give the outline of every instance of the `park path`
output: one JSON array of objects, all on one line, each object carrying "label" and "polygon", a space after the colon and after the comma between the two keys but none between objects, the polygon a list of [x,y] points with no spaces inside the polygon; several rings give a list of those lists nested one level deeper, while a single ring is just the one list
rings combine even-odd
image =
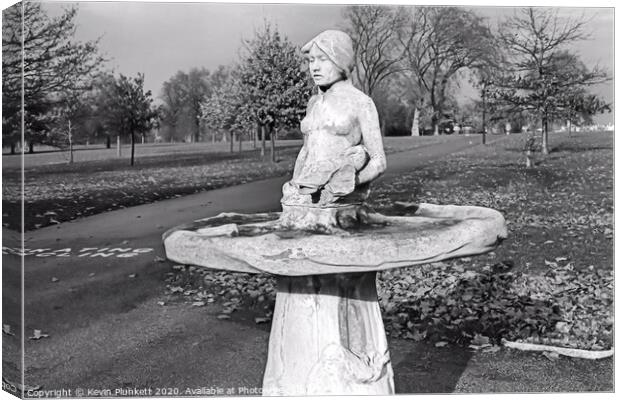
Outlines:
[{"label": "park path", "polygon": [[[220,306],[197,307],[166,301],[164,275],[171,270],[171,263],[163,260],[162,233],[173,226],[226,211],[247,213],[279,210],[280,189],[287,177],[280,177],[101,214],[29,232],[25,236],[25,248],[41,251],[25,257],[25,331],[28,338],[36,328],[50,337],[25,341],[26,384],[48,389],[72,389],[74,396],[132,394],[122,390],[151,388],[153,396],[158,388],[165,391],[159,394],[209,395],[209,390],[233,390],[233,394],[252,394],[252,390],[260,387],[267,349],[268,333],[267,328],[240,321],[221,321],[216,318]],[[515,389],[477,375],[473,381],[462,381],[472,361],[468,351],[442,350],[402,340],[390,340],[398,392],[451,392],[461,387],[475,390],[480,378],[508,391]],[[20,296],[16,289],[20,282],[20,257],[3,252],[3,324],[9,324],[16,335],[3,337],[3,376],[11,382],[19,381],[19,364]],[[388,170],[382,179],[388,179],[432,160],[443,158],[477,144],[479,138],[474,136],[388,156]],[[4,229],[4,247],[19,247],[18,234]],[[535,380],[538,373],[535,368],[526,372]]]}]

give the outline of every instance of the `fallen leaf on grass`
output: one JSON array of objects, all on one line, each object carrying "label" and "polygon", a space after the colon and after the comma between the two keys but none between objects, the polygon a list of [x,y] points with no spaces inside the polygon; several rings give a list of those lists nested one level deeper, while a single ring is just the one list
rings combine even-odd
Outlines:
[{"label": "fallen leaf on grass", "polygon": [[477,346],[490,346],[489,339],[490,338],[480,334],[475,334],[473,340],[472,338],[471,344]]},{"label": "fallen leaf on grass", "polygon": [[59,280],[58,278],[54,277],[52,277],[51,280],[51,282],[58,282]]},{"label": "fallen leaf on grass", "polygon": [[434,344],[434,346],[439,348],[444,347],[449,343],[445,341],[439,341]]},{"label": "fallen leaf on grass", "polygon": [[192,303],[192,306],[198,306],[196,307],[204,306],[205,304],[205,302],[203,301],[196,301]]},{"label": "fallen leaf on grass", "polygon": [[227,320],[231,319],[230,315],[224,314],[219,314],[218,316],[217,314],[217,319],[223,320]]},{"label": "fallen leaf on grass", "polygon": [[165,304],[165,302],[163,301],[158,301],[157,304],[161,306],[164,306]]},{"label": "fallen leaf on grass", "polygon": [[8,334],[6,335],[14,336],[14,333],[10,331],[12,330],[11,329],[10,325],[4,324],[3,325],[3,333]]},{"label": "fallen leaf on grass", "polygon": [[557,361],[559,358],[559,354],[555,352],[550,352],[544,351],[542,354],[548,359],[552,361]]},{"label": "fallen leaf on grass", "polygon": [[131,274],[127,276],[130,278],[134,278],[138,275],[134,273],[135,274]]},{"label": "fallen leaf on grass", "polygon": [[494,346],[488,347],[482,350],[483,353],[495,353],[502,349],[501,348],[500,346]]},{"label": "fallen leaf on grass", "polygon": [[255,319],[255,323],[258,324],[265,323],[270,321],[270,318],[264,317],[256,317]]},{"label": "fallen leaf on grass", "polygon": [[158,256],[157,255],[154,259],[154,262],[164,262],[165,260],[165,258]]},{"label": "fallen leaf on grass", "polygon": [[33,332],[33,336],[29,337],[29,339],[34,340],[38,340],[42,338],[47,338],[50,336],[47,334],[43,334],[41,330],[36,330],[36,328]]},{"label": "fallen leaf on grass", "polygon": [[546,260],[544,260],[545,265],[553,267],[558,267],[558,264],[555,262],[550,261]]}]

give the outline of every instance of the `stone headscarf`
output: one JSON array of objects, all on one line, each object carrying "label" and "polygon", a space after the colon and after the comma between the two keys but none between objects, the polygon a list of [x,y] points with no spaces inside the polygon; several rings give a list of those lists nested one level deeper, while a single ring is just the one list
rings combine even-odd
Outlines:
[{"label": "stone headscarf", "polygon": [[303,54],[308,53],[313,44],[316,44],[318,48],[324,52],[334,64],[344,71],[348,79],[355,65],[355,60],[352,40],[350,36],[344,32],[336,30],[326,30],[315,37],[307,43],[300,49]]}]

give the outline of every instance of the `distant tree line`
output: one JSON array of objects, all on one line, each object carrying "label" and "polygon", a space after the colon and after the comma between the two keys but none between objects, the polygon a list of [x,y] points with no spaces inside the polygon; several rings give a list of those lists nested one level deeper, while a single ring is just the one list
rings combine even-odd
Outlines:
[{"label": "distant tree line", "polygon": [[[490,126],[509,123],[514,129],[527,128],[531,131],[542,130],[542,153],[548,152],[548,131],[553,122],[576,124],[590,123],[595,114],[611,110],[611,105],[588,91],[591,86],[609,80],[607,72],[597,66],[588,68],[569,47],[572,43],[589,38],[586,29],[588,21],[583,18],[561,18],[558,9],[540,8],[519,8],[510,16],[499,21],[495,29],[483,18],[470,9],[457,7],[392,7],[370,6],[349,6],[344,13],[348,31],[354,40],[357,61],[356,84],[376,101],[384,134],[418,134],[428,132],[437,135],[458,124],[479,132],[486,132]],[[463,105],[457,101],[457,92],[463,82],[470,82],[479,92],[480,98]]]},{"label": "distant tree line", "polygon": [[237,140],[240,151],[244,138],[252,141],[255,148],[260,137],[260,155],[265,158],[267,137],[270,142],[271,160],[276,161],[275,140],[279,132],[297,129],[304,112],[311,88],[298,48],[266,21],[262,29],[256,31],[252,38],[243,41],[238,62],[229,66],[220,66],[213,74],[204,69],[192,69],[187,73],[180,71],[163,84],[161,97],[164,103],[162,109],[163,141],[172,139],[196,142],[202,140],[226,140],[230,142],[230,151],[233,151],[233,143]]},{"label": "distant tree line", "polygon": [[[3,11],[3,145],[14,153],[17,145],[27,145],[30,152],[37,143],[70,150],[77,143],[104,140],[108,148],[115,138],[120,157],[121,142],[132,143],[132,164],[136,140],[200,142],[229,141],[231,152],[236,141],[241,151],[243,140],[249,140],[266,158],[266,142],[270,142],[272,160],[276,160],[275,139],[284,135],[300,137],[298,129],[312,86],[298,47],[267,22],[250,39],[242,40],[237,62],[210,71],[201,66],[177,72],[164,83],[159,94],[160,104],[156,106],[152,94],[144,88],[144,76],[129,77],[104,70],[105,58],[99,54],[98,41],[79,42],[74,39],[76,7],[66,8],[60,17],[50,18],[40,3],[23,1]],[[554,122],[577,124],[588,123],[595,114],[610,110],[612,106],[588,91],[591,86],[609,79],[607,72],[598,67],[588,67],[568,45],[588,38],[585,19],[563,19],[554,9],[520,8],[494,28],[473,10],[459,7],[408,7],[367,5],[346,7],[343,15],[346,28],[353,40],[357,66],[353,73],[354,84],[373,98],[378,108],[383,135],[447,134],[455,126],[485,133],[491,127],[508,123],[515,129],[528,126],[531,131],[542,130],[543,153],[548,151],[548,131]],[[479,98],[464,104],[458,101],[458,91],[465,81],[478,90]]]},{"label": "distant tree line", "polygon": [[82,42],[74,40],[76,7],[65,8],[60,16],[51,18],[41,3],[28,1],[15,4],[3,11],[2,44],[3,147],[8,147],[14,155],[17,145],[28,146],[28,152],[33,153],[35,145],[47,145],[69,150],[69,162],[73,162],[73,145],[104,137],[109,148],[112,137],[116,137],[119,151],[121,139],[129,140],[132,145],[130,162],[133,166],[136,135],[143,135],[157,125],[159,117],[157,108],[153,107],[151,93],[144,90],[144,76],[130,77],[115,74],[102,68],[106,60],[98,51],[98,40]]}]

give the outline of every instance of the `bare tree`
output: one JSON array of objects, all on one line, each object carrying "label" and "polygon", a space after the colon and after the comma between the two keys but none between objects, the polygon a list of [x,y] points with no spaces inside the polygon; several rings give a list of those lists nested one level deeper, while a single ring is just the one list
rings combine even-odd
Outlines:
[{"label": "bare tree", "polygon": [[98,41],[79,42],[74,39],[76,7],[66,8],[60,16],[51,18],[39,2],[23,1],[3,10],[2,37],[2,85],[3,107],[3,139],[11,145],[11,152],[15,152],[15,145],[20,140],[22,111],[22,93],[24,98],[24,134],[30,145],[30,152],[33,152],[33,144],[45,141],[58,94],[68,90],[73,91],[88,90],[94,75],[105,60],[98,53]]},{"label": "bare tree", "polygon": [[409,20],[407,28],[400,31],[399,40],[405,52],[405,59],[406,65],[414,84],[419,90],[432,110],[431,121],[435,134],[439,131],[439,124],[444,115],[449,86],[456,74],[467,68],[475,68],[483,62],[494,49],[493,35],[488,27],[484,23],[483,19],[470,10],[453,7],[417,7],[409,15]]},{"label": "bare tree", "polygon": [[400,63],[404,56],[404,51],[399,45],[397,38],[397,30],[405,21],[401,8],[385,6],[367,5],[369,6],[351,6],[346,8],[343,13],[348,25],[347,30],[353,41],[357,67],[355,71],[355,77],[362,90],[371,97],[379,85],[389,76],[402,70]]},{"label": "bare tree", "polygon": [[588,21],[584,18],[561,18],[558,9],[544,8],[527,8],[516,11],[514,15],[501,23],[500,38],[511,57],[510,69],[501,83],[499,90],[500,98],[518,108],[529,110],[537,115],[542,124],[542,153],[548,155],[548,127],[550,120],[560,104],[557,100],[564,97],[567,91],[608,80],[606,73],[597,67],[588,71],[574,55],[562,51],[572,43],[586,39],[590,36],[584,29]]}]

